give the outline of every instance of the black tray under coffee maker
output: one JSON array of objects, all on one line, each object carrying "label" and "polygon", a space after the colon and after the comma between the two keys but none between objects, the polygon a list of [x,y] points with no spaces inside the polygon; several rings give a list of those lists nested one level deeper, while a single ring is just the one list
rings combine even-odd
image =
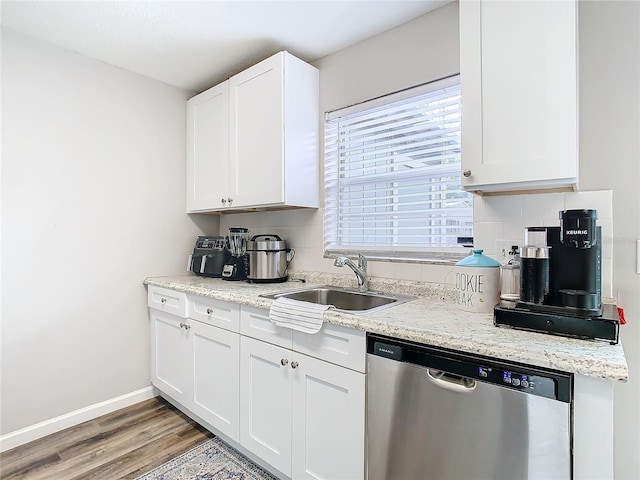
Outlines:
[{"label": "black tray under coffee maker", "polygon": [[601,305],[601,272],[602,238],[601,227],[596,226],[597,212],[593,210],[566,210],[559,213],[561,227],[528,227],[525,231],[525,244],[520,251],[521,259],[520,299],[514,304],[498,304],[494,310],[494,325],[582,338],[601,339],[617,344],[619,333],[619,322],[616,308],[612,305]]}]

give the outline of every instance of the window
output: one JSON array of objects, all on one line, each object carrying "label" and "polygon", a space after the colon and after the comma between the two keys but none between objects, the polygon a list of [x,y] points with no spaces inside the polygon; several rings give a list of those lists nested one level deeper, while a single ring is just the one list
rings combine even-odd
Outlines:
[{"label": "window", "polygon": [[365,252],[374,257],[415,259],[429,257],[438,257],[437,253],[466,253],[458,242],[459,237],[472,237],[472,195],[462,190],[460,172],[460,122],[461,116],[459,75],[326,114],[325,125],[325,252],[333,253]]}]

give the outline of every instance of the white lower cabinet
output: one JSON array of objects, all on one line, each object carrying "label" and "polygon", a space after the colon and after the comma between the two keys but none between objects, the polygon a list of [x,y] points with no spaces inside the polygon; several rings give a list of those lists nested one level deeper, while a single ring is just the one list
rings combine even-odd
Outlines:
[{"label": "white lower cabinet", "polygon": [[151,373],[153,385],[174,399],[186,405],[189,403],[193,386],[191,375],[190,352],[191,346],[188,325],[185,319],[151,308],[150,312],[151,330]]},{"label": "white lower cabinet", "polygon": [[240,383],[240,444],[285,474],[295,479],[364,479],[365,375],[288,349],[243,336],[241,340]]},{"label": "white lower cabinet", "polygon": [[365,374],[361,373],[304,355],[294,353],[293,362],[298,362],[298,368],[293,371],[292,442],[292,479],[364,479],[365,459]]},{"label": "white lower cabinet", "polygon": [[240,338],[239,334],[193,320],[191,324],[191,350],[193,366],[193,393],[191,410],[221,432],[239,443],[239,358]]},{"label": "white lower cabinet", "polygon": [[[151,335],[152,384],[184,410],[235,443],[291,479],[315,479],[364,480],[365,473],[365,332],[339,326],[326,324],[318,334],[308,335],[277,327],[269,321],[268,311],[227,302],[176,293],[176,302],[170,302],[170,292],[155,288],[149,295]],[[176,314],[165,312],[168,304]]]},{"label": "white lower cabinet", "polygon": [[194,320],[175,316],[150,308],[151,330],[152,384],[161,391],[233,440],[239,442],[239,334]]},{"label": "white lower cabinet", "polygon": [[288,476],[291,476],[291,446],[292,370],[290,366],[292,354],[291,350],[243,336],[241,336],[240,379],[240,444]]}]

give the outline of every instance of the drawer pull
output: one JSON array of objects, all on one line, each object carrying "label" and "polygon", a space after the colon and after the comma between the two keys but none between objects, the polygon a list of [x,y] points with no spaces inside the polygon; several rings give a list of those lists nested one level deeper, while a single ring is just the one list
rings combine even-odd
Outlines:
[{"label": "drawer pull", "polygon": [[289,362],[288,359],[282,358],[280,362],[282,366],[286,366],[288,363]]},{"label": "drawer pull", "polygon": [[291,363],[291,368],[296,369],[299,365],[299,363],[294,361],[294,362]]},{"label": "drawer pull", "polygon": [[210,315],[213,313],[213,310],[210,308],[207,308],[206,312],[209,316]]},{"label": "drawer pull", "polygon": [[163,305],[164,304],[166,303],[167,299],[163,297],[160,299],[160,301]]},{"label": "drawer pull", "polygon": [[188,330],[192,327],[189,324],[181,322],[180,324],[180,328],[185,328],[183,329]]}]

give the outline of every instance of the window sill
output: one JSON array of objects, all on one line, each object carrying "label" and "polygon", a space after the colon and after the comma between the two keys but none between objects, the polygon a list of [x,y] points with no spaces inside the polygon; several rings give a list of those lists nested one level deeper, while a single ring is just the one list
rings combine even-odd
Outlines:
[{"label": "window sill", "polygon": [[401,255],[393,256],[388,253],[374,252],[368,252],[365,250],[341,251],[333,250],[329,252],[325,251],[323,257],[326,258],[335,258],[341,255],[349,257],[356,257],[357,253],[361,253],[366,257],[367,261],[380,262],[406,263],[417,264],[445,265],[454,265],[460,260],[468,256],[471,252],[471,248],[466,248],[458,252],[433,252],[416,257],[405,255]]}]

